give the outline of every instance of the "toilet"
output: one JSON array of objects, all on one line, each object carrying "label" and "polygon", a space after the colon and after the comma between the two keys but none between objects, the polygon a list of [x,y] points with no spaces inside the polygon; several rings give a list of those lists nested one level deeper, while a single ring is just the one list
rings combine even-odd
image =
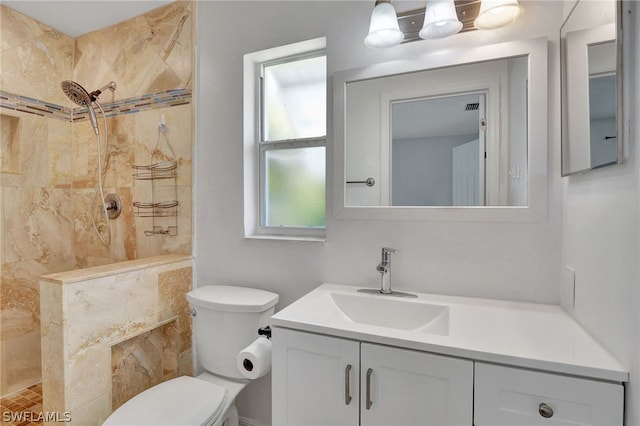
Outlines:
[{"label": "toilet", "polygon": [[244,287],[210,285],[197,288],[187,294],[193,320],[197,359],[205,372],[196,377],[183,376],[163,382],[137,395],[117,409],[108,417],[102,426],[237,426],[239,421],[234,399],[250,381],[241,372],[236,358],[239,352],[251,344],[258,336],[258,328],[268,325],[279,297],[276,293]]}]

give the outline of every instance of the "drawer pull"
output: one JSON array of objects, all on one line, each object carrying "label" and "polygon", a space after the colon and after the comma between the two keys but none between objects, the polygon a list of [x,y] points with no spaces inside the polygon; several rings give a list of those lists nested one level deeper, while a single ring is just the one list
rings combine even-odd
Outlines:
[{"label": "drawer pull", "polygon": [[350,372],[352,368],[353,367],[349,364],[348,364],[345,369],[345,405],[349,405],[352,399],[351,395],[350,394]]},{"label": "drawer pull", "polygon": [[538,408],[539,413],[542,417],[546,418],[550,418],[553,416],[554,412],[552,407],[545,403],[541,403]]},{"label": "drawer pull", "polygon": [[372,405],[371,396],[371,376],[373,372],[374,371],[370,368],[369,368],[366,373],[366,409],[368,410],[370,409]]}]

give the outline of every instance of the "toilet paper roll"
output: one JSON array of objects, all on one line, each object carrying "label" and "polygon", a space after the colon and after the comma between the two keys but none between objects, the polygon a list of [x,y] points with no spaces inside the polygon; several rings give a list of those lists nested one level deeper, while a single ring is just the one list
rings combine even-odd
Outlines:
[{"label": "toilet paper roll", "polygon": [[261,336],[256,339],[248,346],[239,352],[237,356],[237,366],[241,374],[248,379],[255,379],[263,376],[269,372],[271,368],[271,342],[268,338]]}]

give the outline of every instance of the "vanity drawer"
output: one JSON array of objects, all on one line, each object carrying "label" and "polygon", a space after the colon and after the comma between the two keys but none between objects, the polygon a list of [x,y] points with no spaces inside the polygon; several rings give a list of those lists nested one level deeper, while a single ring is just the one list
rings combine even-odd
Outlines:
[{"label": "vanity drawer", "polygon": [[572,377],[475,362],[474,414],[474,426],[553,425],[604,425],[611,426],[623,424],[623,386],[619,384]]}]

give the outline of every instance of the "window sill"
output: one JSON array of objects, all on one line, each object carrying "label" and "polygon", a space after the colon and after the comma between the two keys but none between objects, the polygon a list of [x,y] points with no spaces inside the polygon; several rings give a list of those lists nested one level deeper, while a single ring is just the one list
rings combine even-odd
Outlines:
[{"label": "window sill", "polygon": [[321,243],[326,243],[326,237],[299,236],[289,235],[263,235],[255,234],[253,235],[247,235],[243,238],[251,240],[261,240],[284,241],[300,242]]}]

